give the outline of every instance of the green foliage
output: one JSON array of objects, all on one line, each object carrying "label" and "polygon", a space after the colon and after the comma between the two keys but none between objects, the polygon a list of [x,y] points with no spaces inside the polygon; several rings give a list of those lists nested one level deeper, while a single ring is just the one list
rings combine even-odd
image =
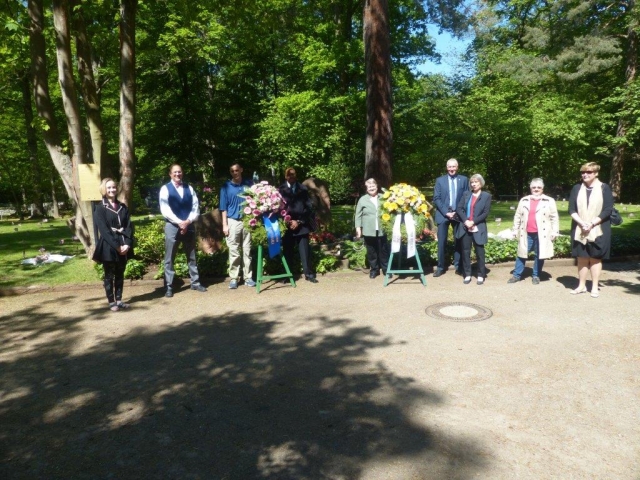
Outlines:
[{"label": "green foliage", "polygon": [[124,279],[142,279],[147,271],[147,265],[141,261],[134,259],[130,259],[127,263],[124,274]]},{"label": "green foliage", "polygon": [[356,241],[344,240],[342,243],[342,253],[345,259],[349,259],[349,267],[355,269],[361,269],[367,267],[367,262],[366,247],[362,241]]},{"label": "green foliage", "polygon": [[501,240],[501,241],[490,239],[485,246],[485,257],[486,263],[498,263],[510,261],[515,259],[517,255],[517,250],[518,242],[515,240]]},{"label": "green foliage", "polygon": [[141,225],[136,224],[135,237],[135,246],[134,250],[136,258],[147,264],[160,264],[164,257],[165,242],[164,231],[165,221],[161,219],[157,219]]},{"label": "green foliage", "polygon": [[[256,247],[261,244],[264,248],[268,246],[268,241],[267,232],[265,228],[262,224],[252,227],[249,224],[251,218],[247,215],[243,215],[243,222],[246,229],[250,230],[251,234],[251,242],[252,246]],[[278,223],[280,231],[281,236],[285,236],[284,235],[287,229],[287,225],[282,218],[278,217]]]},{"label": "green foliage", "polygon": [[329,193],[332,202],[337,203],[341,203],[348,199],[352,192],[352,176],[348,167],[342,162],[336,159],[332,159],[327,165],[316,165],[311,167],[308,172],[308,176],[321,179],[329,183],[330,189]]},{"label": "green foliage", "polygon": [[229,266],[228,263],[228,249],[221,249],[221,250],[212,254],[208,254],[198,251],[197,256],[198,269],[201,276],[208,277],[224,277],[227,275]]},{"label": "green foliage", "polygon": [[319,274],[325,274],[337,270],[340,264],[340,260],[336,256],[326,253],[321,250],[316,248],[311,248],[312,256],[312,264],[313,262],[315,272]]}]

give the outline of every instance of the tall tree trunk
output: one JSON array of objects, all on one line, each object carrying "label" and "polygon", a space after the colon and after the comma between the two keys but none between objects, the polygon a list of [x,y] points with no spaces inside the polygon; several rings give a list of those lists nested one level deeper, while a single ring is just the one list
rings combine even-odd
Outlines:
[{"label": "tall tree trunk", "polygon": [[104,140],[104,130],[101,117],[99,96],[93,69],[93,57],[91,43],[87,32],[81,4],[79,0],[71,0],[73,22],[75,29],[76,51],[78,63],[78,71],[81,83],[82,96],[87,116],[87,121],[91,143],[91,148],[88,156],[95,164],[100,166],[102,176],[102,161],[106,158],[107,146]]},{"label": "tall tree trunk", "polygon": [[389,39],[388,6],[387,0],[366,0],[364,8],[364,33],[366,80],[366,98],[367,118],[365,162],[365,178],[374,177],[382,187],[386,187],[390,185],[392,177],[392,107],[391,84],[391,63]]},{"label": "tall tree trunk", "polygon": [[81,210],[79,191],[74,175],[74,170],[72,160],[64,151],[56,123],[48,86],[48,77],[45,40],[43,35],[44,23],[43,4],[42,0],[28,0],[28,9],[31,22],[29,35],[30,39],[30,49],[32,74],[34,93],[34,99],[38,116],[47,124],[42,133],[44,141],[53,163],[62,181],[67,194],[76,213],[76,220],[73,233],[80,239],[88,254],[91,246],[87,225]]},{"label": "tall tree trunk", "polygon": [[[628,120],[624,115],[619,118],[616,134],[616,138],[619,142],[615,148],[611,166],[610,183],[613,195],[617,200],[621,200],[622,184],[622,176],[625,158],[627,153],[628,145],[625,138],[627,133],[628,125]],[[627,34],[627,47],[625,81],[625,86],[629,92],[632,84],[636,78],[636,74],[638,58],[638,36],[636,30],[637,26],[634,20],[630,20],[630,24]],[[628,7],[629,15],[631,18],[635,5],[635,0],[629,0]],[[625,99],[622,106],[622,111],[628,111],[626,103],[631,100]]]},{"label": "tall tree trunk", "polygon": [[121,191],[119,197],[125,204],[132,208],[133,189],[135,169],[135,115],[136,111],[135,100],[136,89],[135,80],[135,20],[137,0],[121,0],[120,11],[121,16],[120,25],[120,119],[119,142],[120,170],[121,177],[120,181]]},{"label": "tall tree trunk", "polygon": [[[87,163],[79,106],[73,73],[69,23],[69,9],[68,0],[53,0],[53,19],[56,41],[56,50],[58,77],[69,137],[72,144],[72,156],[71,161],[75,171],[72,177],[75,191],[81,194],[77,169],[78,164]],[[93,244],[91,232],[87,225],[93,225],[91,202],[82,200],[79,196],[75,210],[75,233],[89,256],[92,252]]]},{"label": "tall tree trunk", "polygon": [[40,216],[44,216],[43,197],[41,182],[42,178],[40,166],[38,160],[37,136],[33,121],[32,98],[30,76],[26,71],[21,80],[23,108],[27,138],[27,145],[30,162],[33,187],[33,203],[35,206],[35,213]]}]

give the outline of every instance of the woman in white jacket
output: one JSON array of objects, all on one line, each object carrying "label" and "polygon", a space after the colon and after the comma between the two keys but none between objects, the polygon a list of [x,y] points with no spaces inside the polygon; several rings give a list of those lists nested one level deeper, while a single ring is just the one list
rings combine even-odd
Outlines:
[{"label": "woman in white jacket", "polygon": [[544,263],[544,259],[553,257],[554,253],[553,241],[559,234],[559,218],[556,203],[554,199],[543,194],[544,184],[542,178],[535,178],[530,182],[531,195],[524,196],[520,201],[514,217],[514,225],[513,229],[518,240],[518,248],[516,262],[512,277],[508,281],[508,283],[516,283],[520,280],[524,271],[525,263],[529,252],[534,251],[532,284],[537,285],[540,281],[539,277]]}]

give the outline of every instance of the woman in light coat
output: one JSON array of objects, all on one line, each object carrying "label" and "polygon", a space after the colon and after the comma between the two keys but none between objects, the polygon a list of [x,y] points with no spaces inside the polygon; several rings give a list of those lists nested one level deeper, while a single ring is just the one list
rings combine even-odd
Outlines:
[{"label": "woman in light coat", "polygon": [[536,285],[540,283],[539,277],[544,263],[544,259],[553,257],[554,253],[553,241],[559,234],[559,217],[555,200],[543,194],[544,184],[542,178],[534,178],[530,184],[531,195],[527,195],[521,199],[515,214],[513,230],[518,240],[518,248],[516,262],[512,277],[508,281],[508,283],[515,283],[521,280],[527,257],[529,252],[534,251],[532,284]]},{"label": "woman in light coat", "polygon": [[381,195],[378,191],[378,186],[375,179],[371,178],[365,181],[367,193],[360,198],[357,204],[355,218],[356,238],[363,236],[367,251],[367,257],[370,267],[370,278],[378,277],[380,269],[386,275],[390,252],[388,242],[379,222],[379,206],[382,201]]}]

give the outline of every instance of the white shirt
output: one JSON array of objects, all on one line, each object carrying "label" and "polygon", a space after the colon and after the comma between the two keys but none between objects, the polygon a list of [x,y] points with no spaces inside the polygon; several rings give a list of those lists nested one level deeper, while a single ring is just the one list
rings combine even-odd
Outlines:
[{"label": "white shirt", "polygon": [[[161,213],[165,219],[174,224],[178,224],[182,222],[173,212],[168,202],[169,194],[167,185],[163,185],[159,194],[159,204]],[[196,194],[193,188],[189,184],[189,189],[192,196],[192,208],[187,220],[194,222],[199,215],[199,202]],[[177,186],[173,184],[181,198],[184,196],[184,189],[183,184]]]}]

